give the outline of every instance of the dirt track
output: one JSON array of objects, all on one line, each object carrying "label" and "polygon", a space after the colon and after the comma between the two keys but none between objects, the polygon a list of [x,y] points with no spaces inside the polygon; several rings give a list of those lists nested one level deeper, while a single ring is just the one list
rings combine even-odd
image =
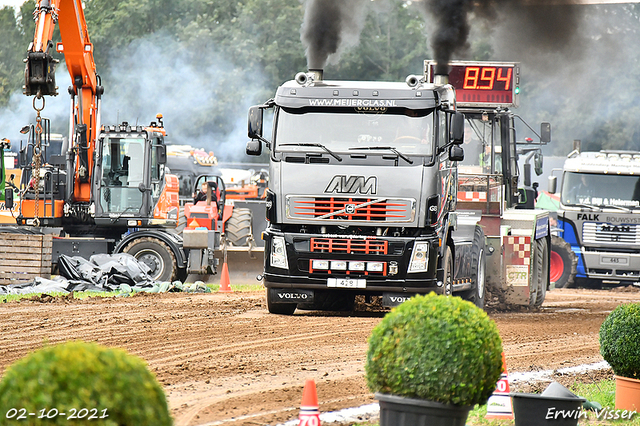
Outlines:
[{"label": "dirt track", "polygon": [[[229,425],[255,425],[276,424],[297,418],[304,380],[313,377],[317,385],[320,408],[323,412],[374,402],[363,380],[367,336],[384,313],[369,311],[346,314],[297,311],[293,317],[268,315],[263,292],[222,294],[145,294],[127,298],[92,299],[82,300],[47,297],[0,304],[0,374],[11,363],[46,342],[55,343],[75,339],[98,342],[105,345],[122,347],[146,360],[165,389],[177,426],[214,424]],[[540,311],[490,312],[501,333],[509,372],[555,369],[599,361],[598,330],[606,315],[619,304],[631,301],[640,302],[640,293],[635,287],[622,290],[555,290],[549,293]]]}]

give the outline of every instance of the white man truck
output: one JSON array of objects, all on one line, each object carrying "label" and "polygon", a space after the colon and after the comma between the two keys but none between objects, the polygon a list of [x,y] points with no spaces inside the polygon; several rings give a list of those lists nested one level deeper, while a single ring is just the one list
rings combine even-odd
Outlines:
[{"label": "white man truck", "polygon": [[[270,148],[270,181],[266,203],[267,230],[262,234],[265,242],[264,273],[268,310],[272,313],[292,315],[296,309],[348,310],[353,308],[356,295],[381,297],[383,306],[394,306],[414,295],[432,292],[459,295],[484,307],[487,255],[480,211],[457,211],[458,163],[463,159],[464,115],[456,110],[455,90],[443,75],[431,82],[424,76],[409,76],[405,83],[340,81],[324,81],[321,70],[311,70],[280,86],[274,99],[250,109],[248,155],[260,155],[263,143]],[[273,133],[269,141],[263,135],[263,110],[274,108]],[[529,297],[522,303],[520,293],[505,291],[506,303],[529,304]],[[529,242],[528,250],[535,253],[535,244]],[[518,283],[527,279],[517,276]]]},{"label": "white man truck", "polygon": [[[557,226],[564,241],[572,247],[570,253],[558,252],[567,257],[562,264],[569,265],[574,261],[569,256],[574,255],[578,258],[574,278],[567,281],[568,287],[578,284],[590,287],[599,287],[603,284],[639,284],[640,275],[640,152],[603,150],[598,152],[580,152],[579,145],[568,156],[564,163]],[[550,183],[551,192],[555,192],[555,176],[551,176]]]}]

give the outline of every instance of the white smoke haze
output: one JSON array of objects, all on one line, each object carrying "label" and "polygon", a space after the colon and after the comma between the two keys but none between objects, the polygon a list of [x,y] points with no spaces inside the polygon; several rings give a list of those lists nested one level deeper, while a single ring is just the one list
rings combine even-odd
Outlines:
[{"label": "white smoke haze", "polygon": [[[133,42],[122,56],[111,60],[108,74],[102,77],[105,90],[103,98],[103,123],[114,123],[124,121],[146,125],[155,119],[156,114],[161,113],[167,133],[167,143],[190,145],[212,151],[222,161],[247,161],[245,156],[247,112],[250,106],[264,100],[255,98],[262,90],[265,80],[259,75],[247,75],[245,70],[236,68],[215,52],[188,51],[169,36],[157,34]],[[118,82],[110,91],[109,82]]]},{"label": "white smoke haze", "polygon": [[[156,114],[162,114],[169,144],[185,144],[211,151],[222,161],[248,161],[245,155],[247,112],[251,105],[265,101],[257,98],[264,90],[264,79],[259,75],[246,75],[243,69],[234,68],[232,64],[213,52],[203,55],[201,51],[196,52],[187,50],[170,37],[163,34],[157,34],[136,40],[118,56],[111,57],[108,72],[101,74],[104,93],[102,100],[102,124],[116,124],[126,121],[132,124],[147,125],[156,119]],[[6,133],[0,136],[9,138],[16,152],[20,140],[26,141],[26,137],[18,132],[25,125],[35,123],[36,114],[32,105],[33,97],[24,96],[21,91],[16,91],[11,97],[9,105],[0,112],[0,128]],[[66,89],[71,83],[65,63],[61,62],[56,70],[56,82],[59,88],[57,97],[46,97],[42,116],[51,119],[52,132],[68,136],[70,99]]]},{"label": "white smoke haze", "polygon": [[[516,111],[535,128],[541,120],[552,123],[552,142],[545,150],[545,154],[567,155],[574,139],[582,139],[584,148],[599,150],[602,146],[591,146],[603,128],[613,132],[628,149],[640,149],[640,125],[635,125],[640,115],[640,98],[634,90],[640,85],[640,53],[637,48],[640,37],[639,6],[630,5],[566,6],[578,9],[570,15],[572,28],[560,28],[557,34],[549,33],[541,40],[527,24],[530,9],[524,8],[515,16],[498,11],[494,14],[472,13],[469,18],[470,30],[466,45],[470,47],[453,55],[452,60],[474,60],[470,52],[478,52],[478,43],[487,43],[485,60],[521,62],[521,85],[520,108]],[[145,125],[154,120],[157,113],[163,114],[169,143],[182,143],[210,150],[222,161],[245,161],[246,121],[248,106],[265,101],[264,93],[274,94],[276,87],[265,87],[265,79],[233,64],[210,49],[188,49],[162,33],[135,41],[119,55],[109,59],[108,71],[101,72],[104,87],[102,124],[114,124],[123,121]],[[328,37],[327,28],[310,26],[313,6],[325,21],[332,14],[317,7],[330,5],[329,11],[342,16],[332,28],[345,31],[340,35],[318,43],[319,61],[338,61],[340,53],[357,43],[365,19],[370,10],[391,4],[392,0],[363,1],[305,0],[305,20],[301,27],[301,35],[315,27],[321,33],[307,37]],[[15,151],[20,140],[27,140],[19,131],[24,125],[36,122],[31,97],[22,96],[21,88],[16,88],[7,108],[0,110],[0,136],[11,139]],[[68,136],[69,97],[66,88],[71,84],[65,64],[61,62],[56,73],[60,96],[47,98],[43,116],[51,119],[52,131]],[[424,9],[429,0],[404,3],[408,6],[424,12],[429,35],[437,28],[434,19]],[[544,21],[545,15],[539,11],[534,18]],[[410,69],[405,74],[421,73],[421,69]],[[433,59],[433,54],[425,51],[425,59]],[[543,9],[550,15],[554,9]],[[299,70],[291,70],[292,77]]]},{"label": "white smoke haze", "polygon": [[495,27],[491,38],[495,60],[517,61],[522,63],[521,78],[522,92],[519,113],[532,124],[541,121],[549,121],[552,125],[552,143],[544,152],[566,156],[572,149],[573,139],[582,139],[583,149],[596,150],[608,148],[596,142],[600,129],[617,125],[620,139],[615,142],[627,149],[640,150],[640,137],[635,129],[640,98],[632,90],[639,88],[637,75],[640,55],[636,47],[639,41],[640,22],[632,13],[635,6],[623,5],[572,6],[581,9],[580,17],[575,22],[576,28],[570,40],[558,40],[557,48],[540,49],[538,45],[520,41],[516,43],[508,36],[514,32],[513,23],[506,21],[501,25]]},{"label": "white smoke haze", "polygon": [[[28,97],[23,95],[21,89],[15,91],[11,96],[9,101],[7,107],[0,109],[0,138],[8,138],[11,142],[11,150],[17,152],[20,147],[20,141],[25,146],[29,136],[21,134],[20,131],[24,126],[36,123],[36,112],[33,107],[33,97]],[[66,136],[68,132],[69,122],[70,100],[66,88],[71,84],[69,75],[65,68],[59,67],[56,71],[56,83],[59,87],[58,91],[59,95],[55,97],[47,97],[44,99],[45,107],[41,113],[41,117],[50,119],[52,133],[60,133]],[[42,106],[41,101],[37,101],[37,106]]]}]

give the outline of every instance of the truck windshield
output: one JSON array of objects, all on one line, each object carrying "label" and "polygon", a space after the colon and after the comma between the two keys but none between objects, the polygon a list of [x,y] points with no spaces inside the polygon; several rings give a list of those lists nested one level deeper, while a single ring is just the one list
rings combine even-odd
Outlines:
[{"label": "truck windshield", "polygon": [[605,207],[609,206],[613,207],[634,208],[640,206],[640,176],[604,174],[595,174],[572,172],[565,172],[564,174],[561,195],[562,203],[566,205],[584,205]]},{"label": "truck windshield", "polygon": [[305,151],[322,149],[299,144],[320,144],[330,150],[344,153],[353,148],[380,147],[392,147],[404,155],[432,156],[434,151],[434,117],[433,110],[386,109],[382,111],[357,111],[352,108],[346,109],[339,108],[318,110],[306,110],[281,108],[277,116],[275,152],[287,150]]},{"label": "truck windshield", "polygon": [[145,140],[141,138],[104,138],[102,149],[101,205],[105,212],[123,212],[127,211],[133,213],[138,212],[142,205],[142,192],[138,189],[138,185],[143,182],[144,160],[144,148]]}]

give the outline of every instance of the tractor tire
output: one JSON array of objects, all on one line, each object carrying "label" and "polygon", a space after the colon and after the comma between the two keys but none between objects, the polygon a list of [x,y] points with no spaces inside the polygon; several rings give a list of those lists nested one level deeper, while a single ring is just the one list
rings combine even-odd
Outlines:
[{"label": "tractor tire", "polygon": [[128,244],[121,252],[132,254],[138,261],[145,263],[151,270],[148,275],[154,280],[163,282],[176,280],[179,270],[177,269],[175,256],[171,249],[163,242],[157,238],[149,237],[144,237],[135,240]]},{"label": "tractor tire", "polygon": [[297,303],[274,303],[277,297],[274,289],[267,288],[266,292],[267,304],[268,312],[272,314],[285,315],[293,315],[297,307]]},{"label": "tractor tire", "polygon": [[234,208],[231,216],[227,221],[225,225],[225,234],[226,240],[234,246],[241,247],[248,246],[253,239],[252,222],[252,213],[250,209],[246,208]]},{"label": "tractor tire", "polygon": [[532,308],[538,308],[544,303],[549,277],[549,266],[546,260],[548,257],[548,244],[546,238],[542,238],[535,241],[535,251],[532,257],[532,272],[530,294],[530,301],[529,306]]},{"label": "tractor tire", "polygon": [[551,236],[551,243],[550,270],[550,281],[555,284],[555,288],[572,288],[576,286],[575,278],[576,278],[578,259],[572,250],[571,245],[559,236]]},{"label": "tractor tire", "polygon": [[463,298],[473,303],[478,307],[484,309],[486,289],[486,266],[485,239],[483,231],[480,227],[476,227],[471,256],[471,278],[474,289],[464,292]]}]

